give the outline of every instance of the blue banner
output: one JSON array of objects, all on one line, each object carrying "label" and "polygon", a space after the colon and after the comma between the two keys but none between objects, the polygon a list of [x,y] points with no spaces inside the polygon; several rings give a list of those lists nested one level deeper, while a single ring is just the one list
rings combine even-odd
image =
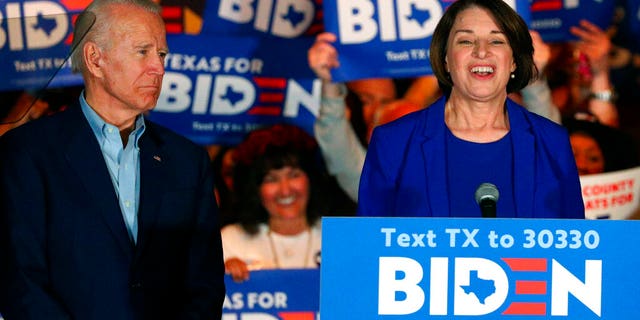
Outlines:
[{"label": "blue banner", "polygon": [[510,319],[640,319],[637,298],[640,294],[640,282],[633,274],[640,262],[640,253],[636,242],[640,221],[511,219],[431,218],[323,218],[323,251],[321,274],[321,313],[323,318],[332,320],[349,319],[356,313],[360,319],[443,319],[458,316],[476,319],[495,319],[506,315]]},{"label": "blue banner", "polygon": [[[322,31],[322,0],[208,0],[206,4],[202,30],[203,34],[258,36],[281,38],[292,38],[312,36]],[[306,55],[306,51],[300,53]]]},{"label": "blue banner", "polygon": [[531,7],[531,28],[539,32],[545,42],[559,42],[578,39],[569,32],[570,27],[579,25],[580,20],[585,19],[605,30],[611,25],[614,9],[615,1],[610,0],[606,1],[598,0],[565,1],[561,0],[532,0]]},{"label": "blue banner", "polygon": [[168,41],[171,52],[165,60],[165,72],[161,94],[157,106],[148,116],[151,120],[166,126],[199,144],[238,144],[248,132],[258,127],[276,123],[291,123],[299,126],[313,135],[313,124],[319,108],[320,94],[320,81],[315,79],[307,64],[306,51],[314,39],[269,39],[257,37],[226,37],[201,34],[197,36],[183,35],[168,35]]},{"label": "blue banner", "polygon": [[640,39],[640,0],[626,0],[625,15],[626,22],[628,26],[629,31],[629,35],[628,40],[626,45],[635,52],[640,52],[640,41],[637,40]]},{"label": "blue banner", "polygon": [[225,276],[226,297],[223,307],[222,320],[260,319],[265,320],[313,320],[317,319],[319,307],[319,299],[320,271],[316,269],[301,269],[297,270],[275,270],[251,271],[250,280],[240,283],[234,282],[229,275]]},{"label": "blue banner", "polygon": [[631,21],[630,26],[632,32],[637,35],[640,35],[640,0],[627,0],[627,5],[626,12],[628,15]]},{"label": "blue banner", "polygon": [[69,53],[72,36],[72,22],[82,9],[73,6],[76,2],[67,6],[64,1],[0,1],[0,67],[0,91],[23,89],[43,89],[60,68],[50,87],[61,87],[82,84],[82,79],[79,75],[71,73],[69,63],[63,64]]},{"label": "blue banner", "polygon": [[[450,0],[416,0],[402,1],[378,0],[324,0],[324,21],[326,30],[337,35],[338,39],[334,45],[339,53],[340,67],[331,72],[334,81],[346,81],[365,78],[388,77],[394,78],[413,77],[433,73],[429,61],[429,47],[432,35],[445,9],[454,1]],[[506,2],[516,9],[527,23],[530,19],[529,10],[529,0],[511,0]]]}]

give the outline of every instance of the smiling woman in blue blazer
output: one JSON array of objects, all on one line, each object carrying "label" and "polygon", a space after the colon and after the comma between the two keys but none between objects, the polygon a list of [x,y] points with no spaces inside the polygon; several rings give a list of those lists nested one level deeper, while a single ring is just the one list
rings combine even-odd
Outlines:
[{"label": "smiling woman in blue blazer", "polygon": [[495,207],[496,217],[543,218],[584,218],[584,209],[578,175],[566,129],[544,118],[531,113],[508,98],[508,93],[517,92],[538,76],[533,59],[533,44],[526,25],[516,12],[502,1],[486,0],[458,0],[448,8],[437,26],[432,39],[430,50],[432,69],[445,96],[429,107],[377,128],[373,132],[360,181],[358,214],[364,216],[400,216],[481,217],[482,213],[474,194],[482,183],[492,183],[500,193]]}]

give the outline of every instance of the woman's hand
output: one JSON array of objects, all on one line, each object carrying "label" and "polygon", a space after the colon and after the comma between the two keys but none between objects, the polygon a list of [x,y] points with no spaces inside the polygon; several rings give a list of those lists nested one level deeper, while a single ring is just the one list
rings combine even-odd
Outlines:
[{"label": "woman's hand", "polygon": [[335,48],[332,44],[337,38],[333,33],[325,32],[320,34],[316,38],[316,40],[308,52],[308,61],[310,68],[315,72],[316,76],[325,82],[332,82],[330,70],[339,66],[337,50]]},{"label": "woman's hand", "polygon": [[225,272],[231,275],[232,279],[237,282],[243,282],[249,280],[249,270],[245,262],[237,258],[231,258],[225,261]]},{"label": "woman's hand", "polygon": [[530,30],[530,36],[531,34],[534,50],[534,54],[533,56],[534,62],[539,72],[542,73],[546,67],[550,59],[551,53],[550,46],[546,43],[545,43],[540,35],[537,31]]},{"label": "woman's hand", "polygon": [[580,20],[580,26],[573,26],[570,30],[572,34],[578,37],[581,41],[578,42],[576,48],[588,57],[594,76],[602,72],[608,73],[609,66],[608,62],[609,54],[612,48],[612,44],[610,39],[606,32],[599,28],[597,25],[593,24],[586,20]]}]

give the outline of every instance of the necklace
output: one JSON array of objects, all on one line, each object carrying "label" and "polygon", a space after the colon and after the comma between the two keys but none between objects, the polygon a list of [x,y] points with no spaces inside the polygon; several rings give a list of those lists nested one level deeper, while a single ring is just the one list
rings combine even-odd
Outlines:
[{"label": "necklace", "polygon": [[[269,241],[271,251],[276,269],[281,269],[280,262],[278,257],[278,253],[274,242],[271,228],[270,227],[267,234]],[[303,268],[307,268],[308,266],[309,255],[311,250],[312,237],[311,232],[311,228],[306,228],[307,238],[307,242],[303,264]],[[289,249],[288,251],[285,247],[285,257],[294,253],[288,253]]]}]

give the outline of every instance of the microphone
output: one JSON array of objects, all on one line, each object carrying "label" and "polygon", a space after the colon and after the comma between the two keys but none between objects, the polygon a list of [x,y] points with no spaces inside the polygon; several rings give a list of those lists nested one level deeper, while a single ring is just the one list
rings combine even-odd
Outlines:
[{"label": "microphone", "polygon": [[488,183],[482,183],[477,187],[475,194],[475,199],[479,206],[481,210],[482,216],[484,218],[496,218],[496,204],[499,198],[499,192],[497,188],[494,184]]}]

